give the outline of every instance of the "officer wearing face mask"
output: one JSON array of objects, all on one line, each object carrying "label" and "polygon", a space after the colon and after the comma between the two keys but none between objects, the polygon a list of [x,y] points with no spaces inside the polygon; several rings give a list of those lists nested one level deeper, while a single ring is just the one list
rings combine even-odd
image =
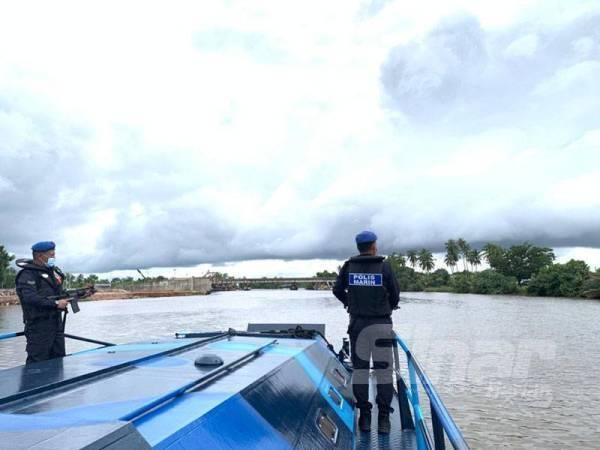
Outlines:
[{"label": "officer wearing face mask", "polygon": [[21,260],[16,263],[21,268],[16,278],[16,290],[22,307],[26,338],[27,364],[59,357],[65,356],[65,345],[62,312],[67,310],[68,300],[55,300],[51,298],[63,294],[63,288],[64,274],[55,265],[55,243],[50,241],[39,242],[32,246],[33,260]]}]

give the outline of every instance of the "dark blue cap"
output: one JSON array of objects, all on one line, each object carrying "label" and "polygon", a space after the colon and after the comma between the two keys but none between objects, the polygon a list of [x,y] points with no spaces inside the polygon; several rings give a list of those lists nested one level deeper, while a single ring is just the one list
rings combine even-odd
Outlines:
[{"label": "dark blue cap", "polygon": [[363,231],[359,233],[355,236],[356,244],[358,244],[369,243],[374,242],[378,239],[377,238],[376,234],[370,231]]},{"label": "dark blue cap", "polygon": [[33,252],[43,252],[56,249],[55,248],[55,243],[51,241],[42,241],[35,244],[31,248]]}]

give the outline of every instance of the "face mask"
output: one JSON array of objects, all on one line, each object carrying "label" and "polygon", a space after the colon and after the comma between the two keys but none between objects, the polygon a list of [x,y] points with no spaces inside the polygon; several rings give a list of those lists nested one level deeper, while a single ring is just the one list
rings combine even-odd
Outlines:
[{"label": "face mask", "polygon": [[54,267],[55,265],[55,258],[48,258],[47,263],[46,261],[46,266],[49,267]]}]

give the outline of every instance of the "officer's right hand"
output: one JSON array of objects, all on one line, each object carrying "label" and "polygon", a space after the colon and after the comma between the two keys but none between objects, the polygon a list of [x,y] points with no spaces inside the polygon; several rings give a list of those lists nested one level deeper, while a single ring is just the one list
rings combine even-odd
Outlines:
[{"label": "officer's right hand", "polygon": [[58,309],[65,310],[67,309],[68,301],[69,300],[63,299],[56,301],[56,306]]}]

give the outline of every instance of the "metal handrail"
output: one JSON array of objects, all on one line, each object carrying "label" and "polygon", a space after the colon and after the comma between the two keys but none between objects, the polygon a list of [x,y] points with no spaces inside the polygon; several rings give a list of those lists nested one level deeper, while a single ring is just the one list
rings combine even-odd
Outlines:
[{"label": "metal handrail", "polygon": [[[422,369],[406,344],[397,334],[394,334],[396,342],[406,354],[409,376],[410,388],[405,386],[405,393],[398,393],[405,396],[410,400],[415,418],[415,430],[417,437],[417,446],[419,450],[441,449],[445,449],[444,433],[455,449],[464,450],[468,450],[469,447],[460,430],[450,415],[446,407],[442,401],[429,378]],[[417,379],[419,380],[430,401],[432,419],[434,430],[434,442],[432,443],[422,412],[419,399]]]},{"label": "metal handrail", "polygon": [[[79,336],[63,333],[65,338],[69,338],[72,339],[91,343],[98,344],[104,347],[109,346],[114,346],[117,344],[110,343],[103,341],[98,340]],[[0,334],[0,340],[10,339],[11,338],[23,336],[26,334],[23,330],[19,332],[15,332]]]},{"label": "metal handrail", "polygon": [[0,334],[0,340],[3,340],[11,338],[23,336],[25,335],[24,331],[19,331],[21,332],[12,332],[8,333]]}]

